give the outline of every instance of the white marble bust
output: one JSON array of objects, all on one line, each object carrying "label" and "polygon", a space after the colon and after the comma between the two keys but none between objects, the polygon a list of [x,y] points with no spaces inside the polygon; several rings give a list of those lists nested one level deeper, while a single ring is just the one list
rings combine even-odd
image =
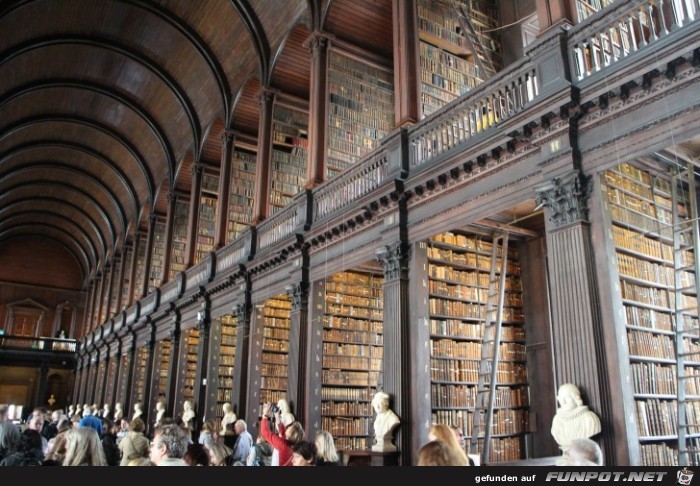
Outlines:
[{"label": "white marble bust", "polygon": [[225,403],[223,406],[224,415],[221,421],[221,430],[220,435],[225,435],[226,433],[227,425],[236,423],[237,417],[233,411],[233,407],[231,403]]},{"label": "white marble bust", "polygon": [[120,421],[123,417],[123,408],[121,403],[117,402],[115,405],[114,420],[115,422]]},{"label": "white marble bust", "polygon": [[188,400],[186,400],[183,405],[183,409],[182,419],[185,424],[189,427],[193,426],[190,422],[194,419],[195,415],[191,402]]},{"label": "white marble bust", "polygon": [[557,398],[560,405],[553,419],[551,430],[553,436],[562,451],[566,452],[574,439],[578,439],[589,438],[601,432],[601,424],[598,416],[585,405],[583,405],[579,388],[575,385],[567,383],[560,386],[558,391]]},{"label": "white marble bust", "polygon": [[82,412],[82,416],[84,417],[92,414],[91,410],[90,405],[86,403],[86,404],[83,405]]},{"label": "white marble bust", "polygon": [[103,409],[102,414],[101,416],[105,418],[110,419],[111,409],[110,405],[107,403],[105,403]]},{"label": "white marble bust", "polygon": [[133,420],[137,418],[142,418],[143,413],[142,409],[142,405],[140,403],[136,403],[133,407],[134,413],[132,417],[132,421]]},{"label": "white marble bust", "polygon": [[280,399],[277,404],[278,410],[279,408],[281,422],[287,427],[292,424],[295,420],[294,416],[291,412],[290,407],[286,399]]},{"label": "white marble bust", "polygon": [[393,432],[400,423],[400,419],[389,407],[389,395],[383,392],[377,392],[372,401],[372,405],[377,415],[374,422],[375,443],[372,447],[372,451],[383,452],[389,452],[398,450],[392,442]]},{"label": "white marble bust", "polygon": [[160,426],[165,414],[165,406],[163,400],[159,400],[156,404],[156,417],[154,425],[156,427]]},{"label": "white marble bust", "polygon": [[69,418],[73,418],[72,417],[75,413],[75,406],[72,404],[70,404],[68,408],[68,410],[67,414]]}]

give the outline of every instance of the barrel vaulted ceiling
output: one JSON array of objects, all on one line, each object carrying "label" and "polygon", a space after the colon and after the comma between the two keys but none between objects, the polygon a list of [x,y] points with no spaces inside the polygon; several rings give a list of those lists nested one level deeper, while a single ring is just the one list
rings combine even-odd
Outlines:
[{"label": "barrel vaulted ceiling", "polygon": [[220,134],[227,128],[256,137],[259,111],[255,95],[266,86],[308,100],[310,55],[304,43],[310,33],[319,29],[389,58],[392,50],[392,0],[0,0],[0,244],[9,239],[44,237],[60,242],[75,257],[87,281],[132,239],[135,230],[145,228],[150,213],[165,214],[168,191],[190,192],[192,163],[219,164]]}]

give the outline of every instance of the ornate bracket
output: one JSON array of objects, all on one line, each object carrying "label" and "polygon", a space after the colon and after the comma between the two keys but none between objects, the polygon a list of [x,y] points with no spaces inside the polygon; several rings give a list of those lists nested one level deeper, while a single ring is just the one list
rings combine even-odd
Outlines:
[{"label": "ornate bracket", "polygon": [[578,171],[574,171],[567,176],[555,178],[550,182],[541,185],[536,188],[538,204],[547,208],[549,213],[549,219],[556,229],[575,223],[587,221],[588,217],[587,201],[592,187],[591,176],[587,176]]},{"label": "ornate bracket", "polygon": [[383,247],[376,250],[375,254],[379,262],[383,267],[385,281],[397,280],[401,278],[408,279],[408,266],[409,250],[407,246],[401,242],[397,242]]},{"label": "ornate bracket", "polygon": [[290,296],[292,303],[292,310],[297,311],[301,309],[303,305],[308,305],[308,284],[304,282],[301,282],[297,284],[288,284],[285,288],[286,293]]}]

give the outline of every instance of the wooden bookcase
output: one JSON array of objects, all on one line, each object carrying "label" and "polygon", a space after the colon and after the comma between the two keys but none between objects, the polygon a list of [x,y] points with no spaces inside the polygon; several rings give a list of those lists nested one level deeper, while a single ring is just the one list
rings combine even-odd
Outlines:
[{"label": "wooden bookcase", "polygon": [[[420,257],[427,267],[430,388],[432,422],[458,426],[466,436],[471,436],[484,328],[491,261],[492,243],[488,237],[474,235],[467,232],[437,234],[418,249],[426,253]],[[529,393],[525,349],[525,336],[522,288],[517,249],[508,250],[508,262],[503,313],[502,337],[499,350],[499,361],[490,458],[489,463],[523,459],[525,455],[524,437],[528,430]]]},{"label": "wooden bookcase", "polygon": [[231,403],[233,399],[234,375],[238,321],[237,317],[230,315],[226,315],[212,321],[210,345],[210,372],[207,386],[209,393],[207,414],[206,418],[215,420],[217,430],[221,430],[221,420],[224,416],[223,407],[224,403]]},{"label": "wooden bookcase", "polygon": [[178,196],[174,206],[173,223],[170,264],[168,281],[173,280],[178,274],[186,269],[186,248],[189,207],[190,205],[189,200]]},{"label": "wooden bookcase", "polygon": [[287,386],[290,326],[291,318],[291,301],[286,294],[281,294],[266,300],[261,310],[262,328],[262,361],[260,375],[260,404],[267,402],[275,403],[283,398],[287,399]]},{"label": "wooden bookcase", "polygon": [[123,256],[126,260],[124,266],[125,272],[124,270],[123,279],[122,294],[120,298],[118,311],[125,310],[129,305],[129,299],[131,288],[131,275],[132,261],[134,252],[133,247],[128,247],[123,251]]},{"label": "wooden bookcase", "polygon": [[338,450],[365,450],[371,448],[373,436],[373,413],[371,401],[382,378],[383,344],[383,318],[382,277],[364,272],[347,271],[337,273],[317,283],[317,291],[324,295],[324,307],[320,321],[322,328],[321,396],[321,428],[333,434]]},{"label": "wooden bookcase", "polygon": [[141,297],[142,287],[146,274],[145,263],[147,247],[147,240],[146,236],[142,236],[139,240],[137,255],[135,278],[134,302],[138,301]]},{"label": "wooden bookcase", "polygon": [[122,403],[124,418],[128,419],[130,416],[129,404],[126,400],[127,396],[127,388],[129,385],[129,372],[131,371],[133,377],[133,371],[131,367],[132,361],[131,348],[131,338],[127,338],[122,343],[122,354],[119,360],[119,368],[117,372],[115,380],[116,379],[114,403]]},{"label": "wooden bookcase", "polygon": [[158,217],[155,223],[153,237],[153,245],[151,261],[151,265],[149,273],[149,286],[148,291],[149,293],[153,291],[161,285],[163,276],[166,244],[165,237],[166,223],[164,219],[160,217]]},{"label": "wooden bookcase", "polygon": [[119,310],[120,295],[118,295],[120,271],[121,265],[121,257],[113,259],[113,266],[112,270],[113,274],[112,279],[112,285],[111,296],[108,309],[107,310],[107,318],[112,318]]},{"label": "wooden bookcase", "polygon": [[100,409],[103,404],[101,403],[104,390],[105,378],[107,368],[104,358],[98,363],[97,374],[97,380],[95,389],[95,393],[93,399],[93,403],[97,404]]},{"label": "wooden bookcase", "polygon": [[270,187],[270,215],[274,214],[291,203],[292,198],[304,189],[306,182],[306,168],[308,156],[308,112],[275,103],[273,110],[272,149],[271,153],[272,161]]},{"label": "wooden bookcase", "polygon": [[[119,366],[119,361],[120,357],[118,355],[112,354],[107,370],[106,387],[104,397],[104,403],[110,404],[112,415],[114,412],[114,399],[117,377],[117,370]],[[100,404],[101,407],[104,404]]]},{"label": "wooden bookcase", "polygon": [[364,61],[357,57],[348,55],[335,49],[330,51],[328,73],[328,110],[329,114],[328,147],[326,170],[326,180],[331,178],[353,164],[378,146],[378,141],[394,128],[394,104],[393,73],[391,69]]},{"label": "wooden bookcase", "polygon": [[[638,445],[639,451],[630,454],[640,458],[640,465],[678,465],[677,443],[677,372],[675,312],[676,307],[671,182],[665,174],[655,175],[630,163],[622,163],[601,174],[601,189],[608,237],[614,253],[613,278],[619,282],[613,297],[616,307],[622,311],[614,315],[619,337],[619,354],[622,361],[628,364],[631,383],[622,391],[627,415],[636,417],[636,430],[631,426],[628,435]],[[697,302],[695,293],[685,290],[682,299],[684,308],[695,308],[695,313],[684,314],[685,327],[697,327]],[[697,339],[685,338],[683,346],[686,352],[699,351],[700,347]],[[686,362],[685,375],[700,375],[700,362]],[[700,417],[700,402],[691,400],[688,404],[688,416]],[[681,278],[685,286],[695,285],[695,271],[684,271]],[[687,219],[687,199],[680,198],[678,207],[681,219]],[[689,265],[694,262],[695,254],[685,249],[683,256],[684,264]],[[700,390],[691,388],[696,381],[689,381],[691,398],[698,398]],[[700,434],[695,434],[693,440],[700,446]],[[690,423],[698,422],[691,418]]]},{"label": "wooden bookcase", "polygon": [[196,252],[195,257],[195,264],[207,256],[213,250],[218,194],[218,175],[205,172],[202,175],[197,236]]},{"label": "wooden bookcase", "polygon": [[[135,358],[133,383],[132,406],[137,403],[141,403],[145,413],[148,405],[144,403],[146,395],[146,385],[148,369],[148,359],[149,351],[146,346],[141,346],[136,349]],[[126,413],[130,418],[133,414],[133,410],[125,410],[125,415]]]},{"label": "wooden bookcase", "polygon": [[[149,406],[153,410],[155,410],[155,405],[158,400],[164,400],[166,409],[172,405],[167,403],[170,384],[171,340],[167,339],[157,342],[154,350],[155,354],[153,379],[154,383],[152,388],[155,392],[151,398]],[[155,411],[153,417],[155,420]]]},{"label": "wooden bookcase", "polygon": [[200,331],[195,327],[182,331],[179,349],[177,380],[177,388],[176,401],[173,405],[172,415],[176,416],[180,414],[185,401],[189,400],[192,406],[198,408],[197,383],[199,375],[198,362],[198,358],[200,339]]},{"label": "wooden bookcase", "polygon": [[236,147],[233,154],[232,165],[232,173],[230,190],[227,235],[227,243],[234,241],[246,228],[250,226],[253,216],[255,189],[256,154],[257,153]]},{"label": "wooden bookcase", "polygon": [[[483,75],[479,70],[458,21],[453,12],[452,0],[418,0],[420,74],[421,84],[421,105],[423,118],[474,88],[483,81]],[[500,26],[496,2],[469,0],[454,0],[464,5],[466,11],[470,13],[472,23],[478,34],[485,51],[497,70],[502,69],[501,44],[497,31],[492,31]]]}]

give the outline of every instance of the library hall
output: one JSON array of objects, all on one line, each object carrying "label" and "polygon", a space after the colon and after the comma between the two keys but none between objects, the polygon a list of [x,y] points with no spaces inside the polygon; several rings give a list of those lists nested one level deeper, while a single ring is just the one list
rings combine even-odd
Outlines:
[{"label": "library hall", "polygon": [[1,0],[0,13],[0,466],[32,465],[415,466],[674,466],[700,466],[700,280],[698,205],[700,167],[700,0]]}]

